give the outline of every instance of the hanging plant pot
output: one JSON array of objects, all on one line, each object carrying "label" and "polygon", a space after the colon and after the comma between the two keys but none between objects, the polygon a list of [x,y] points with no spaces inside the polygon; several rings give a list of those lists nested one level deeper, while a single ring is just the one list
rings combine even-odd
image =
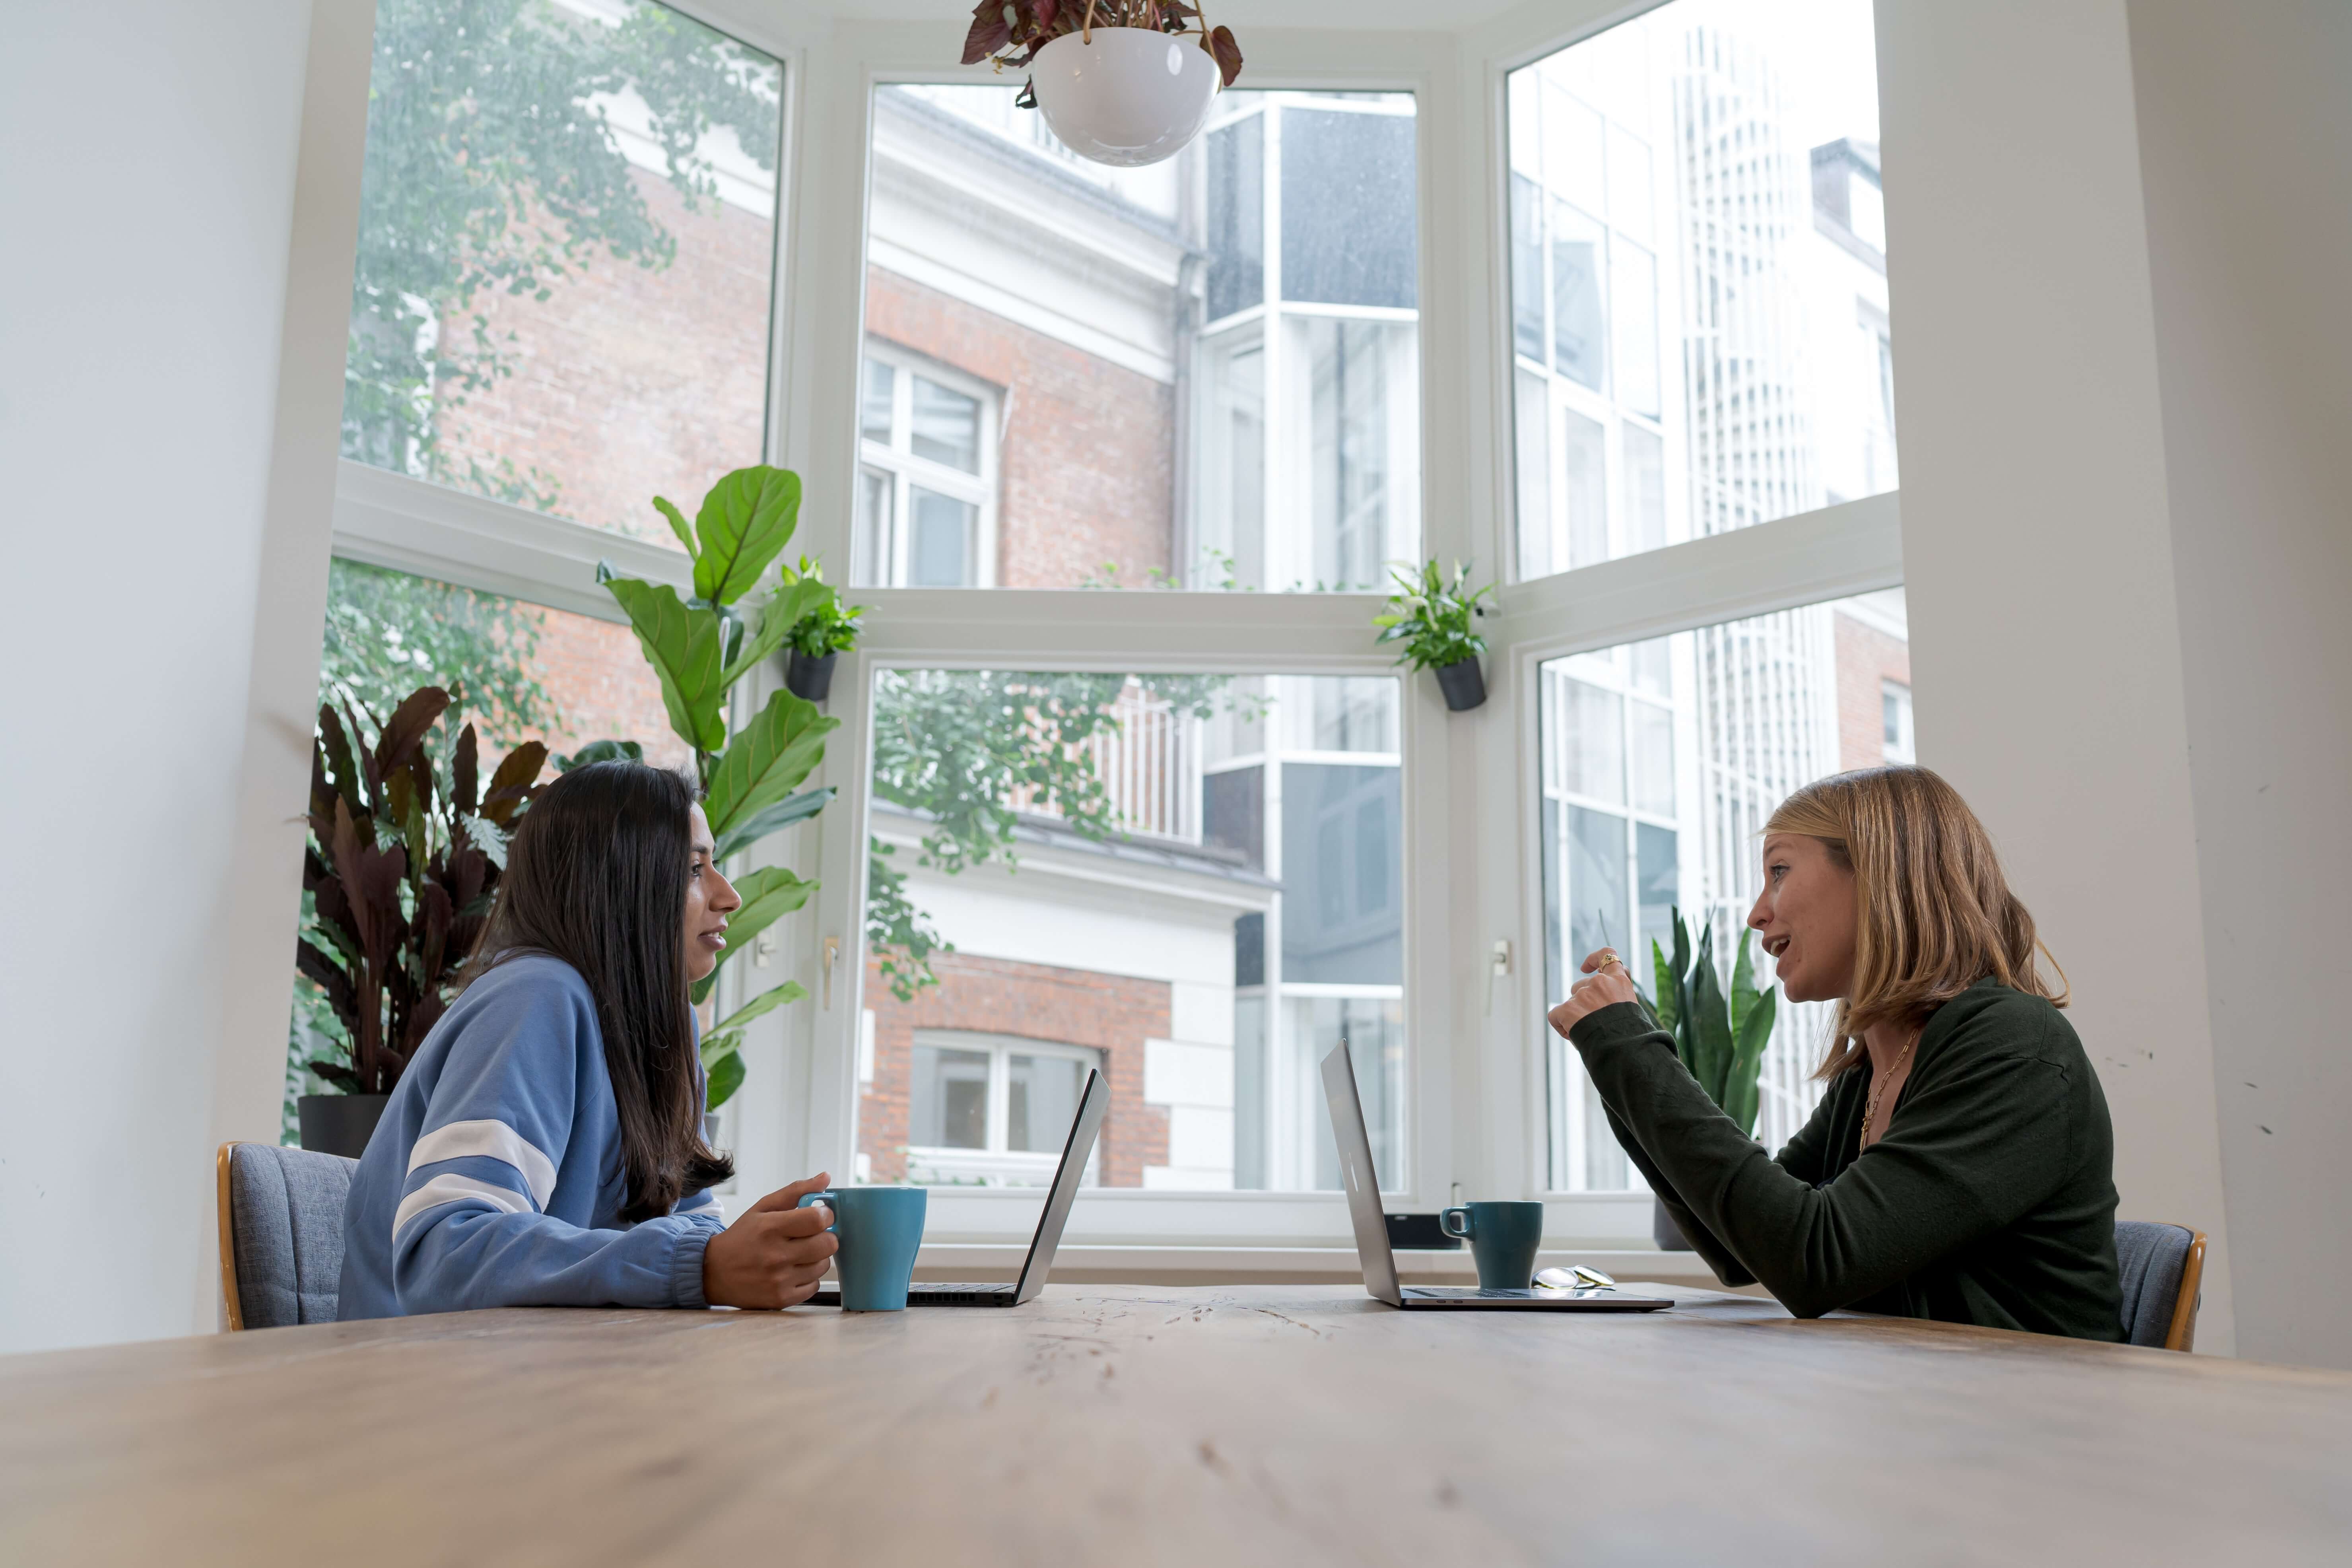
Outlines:
[{"label": "hanging plant pot", "polygon": [[811,702],[823,703],[828,697],[831,679],[838,653],[829,653],[818,658],[812,658],[795,650],[791,653],[786,668],[786,687],[794,695]]},{"label": "hanging plant pot", "polygon": [[307,1151],[331,1153],[353,1159],[361,1157],[389,1099],[389,1094],[320,1094],[298,1096],[297,1106],[300,1146]]},{"label": "hanging plant pot", "polygon": [[1046,44],[1032,62],[1032,85],[1037,106],[1056,136],[1072,151],[1097,163],[1129,167],[1157,163],[1173,155],[1198,136],[1209,115],[1221,77],[1217,63],[1194,37],[1181,37],[1140,27],[1097,26],[1087,32],[1066,34]]},{"label": "hanging plant pot", "polygon": [[1450,711],[1465,711],[1480,707],[1486,700],[1486,690],[1478,661],[1473,658],[1434,669],[1434,673]]}]

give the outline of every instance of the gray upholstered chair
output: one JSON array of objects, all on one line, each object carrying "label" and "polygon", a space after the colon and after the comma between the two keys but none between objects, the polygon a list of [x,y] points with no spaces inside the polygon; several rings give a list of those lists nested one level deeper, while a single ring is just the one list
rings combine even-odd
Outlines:
[{"label": "gray upholstered chair", "polygon": [[254,1142],[231,1142],[221,1145],[217,1159],[220,1258],[227,1324],[230,1331],[334,1321],[337,1315],[346,1200],[357,1162],[341,1156]]},{"label": "gray upholstered chair", "polygon": [[2201,1276],[2206,1243],[2204,1233],[2169,1224],[2118,1221],[2116,1225],[2116,1248],[2122,1288],[2122,1323],[2129,1343],[2187,1352],[2192,1348],[2196,1319],[2201,1298]]}]

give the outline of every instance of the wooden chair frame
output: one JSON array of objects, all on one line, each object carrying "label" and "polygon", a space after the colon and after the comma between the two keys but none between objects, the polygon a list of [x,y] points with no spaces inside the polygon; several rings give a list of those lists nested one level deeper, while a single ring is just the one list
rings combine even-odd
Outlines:
[{"label": "wooden chair frame", "polygon": [[244,1140],[222,1142],[216,1155],[217,1228],[221,1279],[227,1331],[237,1331],[244,1330],[236,1264],[232,1194],[233,1150]]},{"label": "wooden chair frame", "polygon": [[2207,1235],[2189,1226],[2192,1239],[2186,1258],[2175,1308],[2164,1344],[2165,1350],[2187,1352],[2192,1350],[2197,1319],[2201,1299],[2201,1278],[2207,1246]]}]

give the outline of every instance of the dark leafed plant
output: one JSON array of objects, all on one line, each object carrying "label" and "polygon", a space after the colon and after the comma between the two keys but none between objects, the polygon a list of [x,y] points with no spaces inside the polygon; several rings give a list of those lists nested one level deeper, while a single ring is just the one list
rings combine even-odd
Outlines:
[{"label": "dark leafed plant", "polygon": [[[830,604],[845,627],[835,593],[814,570],[784,573],[752,606],[746,604],[796,531],[802,480],[789,470],[757,465],[730,472],[710,489],[692,523],[666,498],[653,500],[692,561],[693,596],[682,599],[673,586],[620,575],[600,562],[598,577],[625,612],[659,683],[672,729],[692,750],[719,859],[725,860],[763,837],[816,815],[835,795],[834,787],[798,788],[824,758],[824,737],[840,723],[782,688],[731,734],[727,717],[734,686],[788,644],[805,620]],[[764,867],[733,879],[743,905],[730,916],[721,966],[774,921],[802,907],[819,886],[781,867]],[[752,997],[705,1033],[700,1051],[709,1079],[708,1106],[714,1110],[735,1091],[745,1075],[740,1050],[746,1025],[775,1007],[808,994],[798,982],[787,982]],[[718,981],[716,968],[690,994],[698,1005],[706,1000]]]},{"label": "dark leafed plant", "polygon": [[532,793],[548,754],[543,743],[528,742],[509,753],[482,788],[476,729],[468,722],[457,738],[446,780],[429,754],[428,737],[453,699],[443,688],[425,687],[410,694],[380,726],[371,746],[354,717],[324,704],[318,715],[304,880],[312,910],[297,940],[297,969],[322,992],[344,1037],[347,1062],[313,1061],[311,1071],[352,1093],[388,1093],[446,1006],[459,967],[482,928],[503,862],[508,832]]},{"label": "dark leafed plant", "polygon": [[1777,994],[1769,985],[1755,985],[1750,957],[1751,931],[1742,929],[1727,994],[1721,984],[1716,970],[1712,921],[1703,924],[1695,954],[1687,924],[1675,910],[1675,950],[1671,959],[1653,939],[1655,998],[1653,1008],[1661,1027],[1674,1038],[1679,1058],[1721,1110],[1752,1137],[1759,1109],[1761,1063],[1777,1013]]},{"label": "dark leafed plant", "polygon": [[[1216,61],[1223,87],[1232,87],[1244,63],[1234,36],[1227,26],[1209,27],[1200,8],[1179,0],[983,0],[975,9],[962,59],[967,66],[992,58],[999,68],[1025,68],[1044,47],[1057,37],[1099,26],[1134,27],[1200,38],[1200,47]],[[1025,87],[1017,102],[1023,108],[1035,108],[1034,94]]]}]

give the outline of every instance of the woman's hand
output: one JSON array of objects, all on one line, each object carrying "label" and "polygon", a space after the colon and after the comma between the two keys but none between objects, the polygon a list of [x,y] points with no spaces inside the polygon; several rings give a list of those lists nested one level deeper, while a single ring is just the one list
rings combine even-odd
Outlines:
[{"label": "woman's hand", "polygon": [[799,1305],[814,1292],[839,1245],[829,1230],[834,1215],[828,1205],[797,1207],[800,1197],[828,1186],[828,1176],[822,1173],[761,1197],[733,1224],[707,1243],[703,1267],[704,1297],[710,1305],[773,1310]]},{"label": "woman's hand", "polygon": [[1591,1013],[1613,1004],[1636,1001],[1638,994],[1621,960],[1612,949],[1604,947],[1589,956],[1580,968],[1590,977],[1572,985],[1568,998],[1549,1012],[1548,1022],[1564,1038],[1575,1023]]}]

